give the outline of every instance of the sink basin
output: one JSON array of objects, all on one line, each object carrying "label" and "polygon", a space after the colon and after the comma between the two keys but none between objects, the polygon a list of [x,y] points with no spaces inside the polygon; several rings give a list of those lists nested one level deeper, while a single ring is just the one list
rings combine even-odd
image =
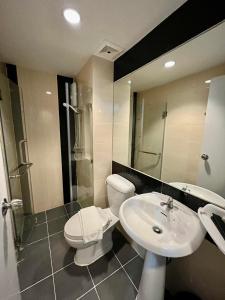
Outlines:
[{"label": "sink basin", "polygon": [[223,208],[225,208],[225,199],[214,192],[199,186],[187,183],[179,182],[171,182],[170,185],[174,186],[174,187],[191,194],[208,202],[214,204]]},{"label": "sink basin", "polygon": [[170,197],[162,194],[154,193],[148,193],[146,194],[138,195],[128,199],[121,205],[119,214],[121,225],[130,237],[137,243],[147,250],[142,276],[137,297],[140,300],[160,300],[164,298],[165,273],[166,257],[180,257],[188,255],[192,253],[199,247],[203,240],[206,232],[198,217],[198,215],[186,206],[173,199],[173,208],[169,208],[165,205]]},{"label": "sink basin", "polygon": [[[187,207],[174,199],[173,202],[174,208],[167,212],[165,210],[160,204],[163,200],[159,198],[156,194],[151,193],[149,194],[144,194],[132,197],[123,203],[120,209],[120,220],[123,227],[131,238],[147,250],[162,256],[173,257],[180,257],[188,255],[192,253],[200,246],[205,234],[205,230],[200,221],[197,214]],[[155,228],[159,228],[159,233],[154,231]]]}]

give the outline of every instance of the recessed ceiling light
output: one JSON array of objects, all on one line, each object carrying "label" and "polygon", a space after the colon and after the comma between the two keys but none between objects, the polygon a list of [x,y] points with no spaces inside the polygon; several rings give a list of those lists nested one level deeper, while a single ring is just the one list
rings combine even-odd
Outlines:
[{"label": "recessed ceiling light", "polygon": [[175,65],[175,61],[169,61],[165,63],[164,66],[166,68],[170,68],[174,66]]},{"label": "recessed ceiling light", "polygon": [[128,80],[128,84],[131,84],[133,82],[130,80]]},{"label": "recessed ceiling light", "polygon": [[78,12],[76,10],[72,9],[65,9],[63,13],[64,17],[68,23],[69,22],[71,24],[76,25],[74,24],[79,24],[80,22],[80,16]]},{"label": "recessed ceiling light", "polygon": [[51,95],[53,93],[50,91],[46,91],[47,96],[48,95]]},{"label": "recessed ceiling light", "polygon": [[205,83],[207,84],[211,83],[211,80],[206,80]]}]

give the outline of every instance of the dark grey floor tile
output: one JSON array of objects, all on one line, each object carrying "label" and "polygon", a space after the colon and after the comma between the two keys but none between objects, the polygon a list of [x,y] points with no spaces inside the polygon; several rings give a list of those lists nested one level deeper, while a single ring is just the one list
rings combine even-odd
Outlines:
[{"label": "dark grey floor tile", "polygon": [[35,241],[37,241],[46,237],[47,237],[47,225],[48,224],[44,223],[37,226],[34,226],[31,231],[26,241],[27,244],[31,243]]},{"label": "dark grey floor tile", "polygon": [[46,213],[44,212],[39,212],[41,213],[34,214],[34,221],[35,225],[41,224],[45,222],[46,222]]},{"label": "dark grey floor tile", "polygon": [[41,300],[39,299],[46,300],[53,300],[55,299],[54,292],[53,283],[53,279],[51,275],[50,277],[33,286],[20,294],[12,297],[11,296],[10,300]]},{"label": "dark grey floor tile", "polygon": [[94,263],[89,266],[89,269],[91,274],[93,278],[94,283],[96,284],[98,283],[114,272],[116,269],[120,268],[120,265],[118,261],[114,255],[112,251],[99,259]]},{"label": "dark grey floor tile", "polygon": [[51,266],[49,248],[48,239],[44,239],[31,245],[25,246],[25,247],[21,254],[21,261],[17,264],[20,287],[21,291],[22,290],[51,274]]},{"label": "dark grey floor tile", "polygon": [[93,285],[90,276],[86,267],[79,267],[74,264],[73,264],[54,274],[54,276],[56,289],[56,293],[57,299],[60,299],[73,300],[82,295],[86,292],[93,287]]},{"label": "dark grey floor tile", "polygon": [[66,211],[64,206],[61,206],[54,208],[46,211],[47,217],[48,222],[50,220],[52,220],[58,218],[62,216],[66,215]]},{"label": "dark grey floor tile", "polygon": [[98,297],[96,292],[95,289],[93,289],[81,298],[79,299],[82,300],[98,300]]},{"label": "dark grey floor tile", "polygon": [[73,262],[75,253],[75,249],[71,248],[67,243],[65,240],[63,231],[50,237],[50,245],[51,249],[53,266],[53,270],[54,272],[67,265],[72,262]]},{"label": "dark grey floor tile", "polygon": [[126,265],[127,266],[124,266],[125,269],[131,278],[137,289],[138,289],[142,273],[144,260],[140,257],[139,256],[137,257]]},{"label": "dark grey floor tile", "polygon": [[101,299],[106,300],[134,300],[136,297],[136,291],[129,279],[123,270],[121,269],[110,277],[101,283],[96,287],[99,295]]},{"label": "dark grey floor tile", "polygon": [[64,226],[68,219],[67,215],[59,218],[48,222],[48,227],[49,235],[56,233],[60,231],[63,231],[64,230]]},{"label": "dark grey floor tile", "polygon": [[76,213],[80,210],[80,206],[78,202],[76,201],[74,201],[65,205],[66,210],[69,215],[70,216],[74,215]]},{"label": "dark grey floor tile", "polygon": [[115,253],[119,259],[122,264],[124,264],[135,256],[137,255],[137,254],[124,237],[119,231],[120,230],[115,229],[113,233],[113,249]]}]

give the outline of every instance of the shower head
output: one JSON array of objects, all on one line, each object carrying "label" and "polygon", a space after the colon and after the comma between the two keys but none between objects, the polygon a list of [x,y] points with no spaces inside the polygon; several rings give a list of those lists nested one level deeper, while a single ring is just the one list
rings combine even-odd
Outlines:
[{"label": "shower head", "polygon": [[76,114],[80,114],[81,112],[79,109],[69,104],[64,102],[63,105],[64,107],[72,109]]}]

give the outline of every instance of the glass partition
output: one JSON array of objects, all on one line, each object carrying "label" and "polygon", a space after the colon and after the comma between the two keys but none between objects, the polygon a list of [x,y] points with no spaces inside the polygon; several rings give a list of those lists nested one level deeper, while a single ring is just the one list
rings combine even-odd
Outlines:
[{"label": "glass partition", "polygon": [[30,176],[30,168],[32,164],[29,160],[28,156],[25,122],[23,116],[23,105],[20,91],[18,85],[7,78],[4,74],[0,73],[0,114],[1,128],[4,140],[4,145],[7,167],[9,181],[9,186],[12,206],[12,210],[15,228],[15,241],[18,248],[22,247],[23,243],[25,243],[31,232],[35,221],[32,216],[33,212],[32,195]]}]

